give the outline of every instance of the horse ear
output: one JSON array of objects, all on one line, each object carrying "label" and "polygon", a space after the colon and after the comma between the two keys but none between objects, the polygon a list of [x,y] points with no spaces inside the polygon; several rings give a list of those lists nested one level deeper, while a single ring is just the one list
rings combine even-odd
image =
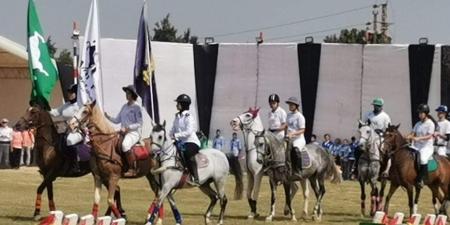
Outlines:
[{"label": "horse ear", "polygon": [[97,101],[95,100],[89,105],[92,107],[94,107],[95,106]]},{"label": "horse ear", "polygon": [[261,134],[263,137],[265,134],[265,130],[263,130]]},{"label": "horse ear", "polygon": [[162,126],[165,130],[166,123],[166,120],[164,120]]},{"label": "horse ear", "polygon": [[401,123],[399,123],[396,127],[395,125],[395,129],[398,130],[399,126],[400,128]]},{"label": "horse ear", "polygon": [[371,124],[371,120],[369,118],[366,123],[369,127]]},{"label": "horse ear", "polygon": [[364,124],[362,120],[358,120],[358,129],[362,127]]}]

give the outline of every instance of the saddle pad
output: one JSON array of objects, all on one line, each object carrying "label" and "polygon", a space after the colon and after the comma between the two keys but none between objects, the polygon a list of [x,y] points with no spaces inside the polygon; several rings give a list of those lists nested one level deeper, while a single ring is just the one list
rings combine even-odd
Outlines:
[{"label": "saddle pad", "polygon": [[301,152],[300,150],[302,163],[302,168],[306,169],[310,167],[311,167],[311,162],[308,152],[306,150],[302,150]]},{"label": "saddle pad", "polygon": [[199,153],[195,155],[195,157],[198,169],[199,168],[203,168],[208,166],[209,165],[209,161],[206,155],[201,153]]},{"label": "saddle pad", "polygon": [[132,147],[132,150],[136,158],[136,160],[145,160],[149,158],[149,152],[145,146],[140,145],[136,145]]},{"label": "saddle pad", "polygon": [[435,160],[434,158],[428,161],[428,172],[433,172],[437,170],[439,165],[437,161],[438,160]]},{"label": "saddle pad", "polygon": [[80,161],[89,161],[91,157],[90,151],[91,153],[91,149],[88,145],[84,144],[81,144],[77,146],[77,153],[79,157]]}]

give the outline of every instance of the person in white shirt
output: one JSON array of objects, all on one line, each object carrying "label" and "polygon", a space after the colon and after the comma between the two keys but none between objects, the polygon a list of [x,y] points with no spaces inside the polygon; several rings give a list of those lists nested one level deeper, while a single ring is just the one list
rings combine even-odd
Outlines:
[{"label": "person in white shirt", "polygon": [[8,119],[4,118],[1,120],[0,129],[0,165],[5,168],[9,168],[10,166],[9,158],[9,154],[11,147],[11,142],[12,138],[13,130],[12,128],[8,126]]},{"label": "person in white shirt", "polygon": [[[77,84],[73,84],[67,91],[68,99],[64,104],[59,107],[55,109],[51,109],[49,112],[55,122],[62,122],[66,123],[72,119],[75,114],[79,109],[77,102],[77,92],[78,88]],[[67,146],[72,146],[82,142],[83,140],[83,136],[81,133],[74,130],[73,129],[67,130],[67,127],[64,127],[63,132],[67,132],[66,140]]]},{"label": "person in white shirt", "polygon": [[133,84],[122,88],[126,94],[126,98],[127,102],[122,107],[119,113],[116,117],[110,117],[105,111],[105,116],[112,122],[117,124],[120,123],[121,125],[121,133],[124,134],[124,138],[122,142],[122,151],[125,152],[129,166],[129,170],[123,175],[127,177],[132,177],[136,176],[135,157],[134,153],[130,151],[133,146],[140,140],[143,121],[142,118],[142,110],[140,106],[136,103],[137,95]]},{"label": "person in white shirt", "polygon": [[384,111],[383,110],[384,100],[381,98],[375,98],[372,103],[373,107],[373,111],[370,111],[364,115],[363,119],[364,123],[370,121],[370,124],[372,128],[376,130],[385,131],[388,126],[391,122],[391,120],[388,114]]},{"label": "person in white shirt", "polygon": [[278,95],[276,94],[271,94],[268,100],[271,110],[268,114],[268,119],[269,131],[273,133],[275,136],[281,140],[285,138],[286,120],[287,116],[286,111],[279,106],[280,99]]},{"label": "person in white shirt", "polygon": [[407,136],[407,139],[412,141],[414,148],[416,148],[420,154],[420,167],[417,179],[417,187],[421,189],[424,185],[424,179],[428,173],[428,162],[431,158],[433,153],[433,136],[435,132],[435,124],[429,114],[430,110],[428,105],[424,104],[420,104],[418,107],[418,114],[420,121],[416,123],[414,127],[412,132]]},{"label": "person in white shirt", "polygon": [[295,97],[290,97],[286,102],[289,106],[289,111],[290,111],[287,115],[287,132],[286,136],[292,143],[293,147],[294,148],[290,150],[294,152],[297,157],[297,160],[292,160],[291,156],[292,163],[297,166],[292,167],[298,169],[296,170],[301,170],[301,156],[300,151],[302,151],[306,144],[304,136],[305,130],[305,120],[304,116],[300,113],[299,108],[299,104],[300,106],[299,100]]},{"label": "person in white shirt", "polygon": [[176,112],[172,128],[170,131],[170,135],[177,143],[178,148],[181,152],[185,161],[185,165],[188,169],[190,173],[193,181],[189,182],[193,185],[198,186],[199,184],[197,165],[196,163],[195,156],[199,151],[200,147],[200,142],[196,134],[197,127],[195,118],[190,112],[189,110],[191,102],[191,98],[185,94],[181,94],[176,98],[178,114]]},{"label": "person in white shirt", "polygon": [[448,142],[450,139],[450,123],[447,119],[448,113],[448,107],[445,105],[440,105],[436,110],[438,118],[438,130],[435,134],[437,149],[437,154],[442,156],[446,156],[450,153],[448,149]]}]

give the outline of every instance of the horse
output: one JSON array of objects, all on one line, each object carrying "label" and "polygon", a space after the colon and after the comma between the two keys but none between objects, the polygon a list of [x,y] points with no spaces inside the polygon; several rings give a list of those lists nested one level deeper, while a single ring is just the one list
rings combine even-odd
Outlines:
[{"label": "horse", "polygon": [[[41,212],[42,194],[47,187],[48,202],[50,211],[56,210],[56,208],[53,197],[53,183],[57,177],[65,177],[75,178],[84,176],[90,173],[93,163],[93,158],[85,162],[80,162],[80,171],[76,173],[69,171],[69,162],[63,153],[64,149],[61,149],[61,141],[64,141],[64,137],[58,134],[50,114],[39,106],[35,105],[28,108],[26,111],[25,115],[20,118],[17,124],[21,129],[35,128],[35,144],[34,151],[36,151],[37,162],[39,169],[39,173],[43,176],[43,180],[37,189],[37,194],[35,202],[35,208],[33,216],[36,221],[41,219],[40,210]],[[125,216],[125,212],[122,207],[120,195],[120,188],[118,187],[114,191],[114,197],[120,212]],[[108,209],[106,214],[109,214],[111,209]]]},{"label": "horse", "polygon": [[[389,125],[384,134],[383,149],[389,156],[391,163],[391,167],[389,171],[389,176],[391,183],[390,188],[385,201],[384,211],[387,213],[389,208],[389,203],[391,198],[400,185],[406,189],[408,197],[408,204],[410,211],[410,215],[417,213],[417,206],[421,189],[416,187],[416,192],[413,202],[413,193],[418,173],[417,171],[415,155],[410,148],[408,143],[398,130],[400,124],[396,125]],[[449,196],[448,193],[450,181],[450,161],[445,157],[434,155],[434,156],[439,165],[437,169],[433,172],[429,172],[425,184],[432,190],[432,201],[436,215],[437,214],[441,213],[446,214],[446,207]],[[437,204],[437,199],[441,204],[440,209]],[[440,189],[443,193],[443,197],[440,191]]]},{"label": "horse", "polygon": [[[196,157],[198,167],[199,189],[210,198],[210,203],[207,210],[204,215],[205,225],[210,223],[210,218],[212,211],[218,200],[220,201],[220,211],[218,219],[218,224],[223,224],[224,214],[228,200],[225,194],[225,187],[226,181],[229,171],[229,165],[226,155],[220,150],[209,148],[211,149],[201,149]],[[175,142],[170,139],[166,131],[164,122],[162,125],[158,124],[154,125],[152,131],[150,140],[153,150],[161,163],[161,167],[152,172],[156,174],[161,174],[162,179],[161,188],[157,198],[158,203],[146,225],[153,224],[154,217],[157,216],[157,210],[167,196],[175,190],[190,186],[185,182],[187,177],[180,163]],[[240,199],[242,195],[243,189],[243,185],[235,185],[235,199]],[[235,175],[236,183],[242,183],[239,179],[243,177]],[[209,184],[214,183],[215,191]]]},{"label": "horse", "polygon": [[[311,164],[309,168],[290,168],[293,170],[301,171],[301,174],[297,173],[292,173],[290,176],[290,180],[295,181],[300,181],[303,190],[303,194],[305,199],[303,215],[306,216],[308,207],[308,197],[309,191],[307,187],[306,179],[309,179],[311,186],[315,193],[317,200],[314,210],[313,219],[321,220],[322,213],[321,202],[325,192],[325,188],[324,183],[325,179],[330,178],[333,183],[338,183],[342,181],[342,178],[338,169],[331,155],[330,155],[319,146],[312,144],[305,145],[306,153],[310,156]],[[259,189],[261,178],[263,172],[261,164],[257,162],[257,155],[255,143],[256,136],[264,130],[259,114],[259,109],[251,108],[246,112],[242,113],[232,120],[230,124],[234,130],[242,130],[247,154],[247,160],[249,179],[249,185],[247,195],[251,206],[251,213],[249,217],[256,214],[256,200]],[[285,214],[292,213],[294,212],[289,212],[289,206],[285,205]],[[291,197],[292,199],[296,193],[292,192]],[[255,188],[253,190],[253,184],[255,184]]]},{"label": "horse", "polygon": [[371,200],[370,215],[373,216],[375,212],[382,209],[382,201],[386,184],[386,179],[381,179],[381,187],[379,191],[377,184],[379,179],[379,175],[382,167],[381,162],[385,155],[380,150],[382,143],[382,134],[377,132],[370,126],[370,122],[366,123],[359,121],[359,126],[358,131],[360,135],[359,144],[359,149],[363,151],[359,159],[357,167],[358,171],[358,180],[360,185],[361,193],[360,200],[361,198],[361,216],[365,218],[365,200],[366,196],[365,191],[365,184],[369,183],[371,187]]},{"label": "horse", "polygon": [[[123,177],[123,174],[126,169],[125,161],[121,156],[120,148],[122,139],[121,134],[117,132],[106,120],[102,112],[95,101],[82,106],[72,119],[71,123],[78,127],[85,125],[89,130],[89,138],[93,149],[92,154],[95,161],[95,165],[92,170],[94,175],[95,183],[94,199],[93,208],[96,209],[99,207],[100,200],[101,182],[107,184],[108,195],[107,199],[108,205],[111,209],[114,216],[118,218],[123,216],[118,209],[113,197],[119,180],[123,178],[133,179],[145,176],[149,183],[152,190],[157,195],[159,191],[159,185],[156,179],[150,171],[155,167],[155,162],[150,156],[145,159],[136,161],[136,167],[139,173],[134,177]],[[168,198],[175,217],[178,211],[171,195]],[[160,216],[157,224],[162,223],[163,208],[159,206]],[[151,147],[148,142],[144,146],[151,156]],[[155,201],[150,206],[148,211],[151,212],[155,207]]]},{"label": "horse", "polygon": [[275,215],[276,190],[278,185],[282,184],[284,188],[285,198],[287,210],[284,214],[291,214],[291,221],[296,222],[295,212],[292,208],[291,203],[292,200],[291,193],[296,193],[298,189],[298,186],[290,180],[289,175],[288,166],[286,163],[285,149],[284,142],[279,140],[273,133],[263,131],[256,135],[254,144],[256,147],[257,157],[256,161],[263,165],[263,170],[269,177],[269,182],[271,190],[271,201],[270,214],[266,217],[266,221],[270,223]]}]

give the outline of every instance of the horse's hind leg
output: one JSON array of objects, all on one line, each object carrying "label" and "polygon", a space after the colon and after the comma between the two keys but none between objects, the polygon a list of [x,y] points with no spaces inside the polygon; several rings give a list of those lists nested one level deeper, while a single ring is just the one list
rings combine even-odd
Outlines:
[{"label": "horse's hind leg", "polygon": [[121,214],[117,207],[114,197],[118,182],[120,178],[119,176],[114,175],[110,175],[109,182],[108,191],[108,195],[107,200],[109,207],[111,207],[112,212],[116,218],[121,218]]},{"label": "horse's hind leg", "polygon": [[389,208],[390,200],[397,189],[398,189],[399,185],[397,184],[395,184],[391,182],[391,183],[388,193],[386,197],[384,209],[384,211],[387,215],[388,214]]},{"label": "horse's hind leg", "polygon": [[37,193],[35,203],[35,207],[34,216],[33,214],[35,221],[40,220],[41,216],[40,215],[41,206],[42,202],[42,194],[46,187],[47,186],[45,182],[45,178],[40,185],[39,185],[37,189]]},{"label": "horse's hind leg", "polygon": [[[290,181],[290,200],[292,206],[292,202],[297,192],[299,187],[298,187],[297,183],[292,181],[291,183]],[[284,210],[284,215],[286,216],[290,214],[290,215],[294,215],[295,214],[295,210],[294,210],[291,205],[290,210],[289,208],[287,204],[286,203]],[[309,188],[308,190],[308,196],[309,194]]]},{"label": "horse's hind leg", "polygon": [[378,204],[378,206],[377,211],[381,211],[383,208],[383,203],[384,193],[387,181],[385,178],[381,178],[381,185],[379,193]]},{"label": "horse's hind leg", "polygon": [[360,206],[361,210],[361,217],[365,217],[365,200],[366,196],[365,189],[365,184],[363,180],[361,178],[359,181],[361,193],[360,198],[361,202]]},{"label": "horse's hind leg", "polygon": [[[177,209],[175,201],[173,197],[173,192],[171,192],[167,197],[168,200],[171,207],[172,212],[174,216],[176,223],[176,225],[181,225],[182,223],[182,217],[178,209]],[[160,214],[164,213],[164,210],[161,210],[163,206],[161,205],[159,212],[158,219],[157,225],[158,224],[162,224],[162,220],[163,216]]]},{"label": "horse's hind leg", "polygon": [[[303,208],[302,217],[306,218],[308,216],[309,198],[309,186],[307,180],[305,179],[306,180],[301,180],[300,183],[301,184],[304,201]],[[312,181],[310,181],[312,187]]]},{"label": "horse's hind leg", "polygon": [[292,204],[291,189],[293,185],[292,186],[291,182],[287,181],[288,182],[283,183],[285,193],[286,205],[291,213],[291,221],[296,222],[297,220],[294,212],[292,208]]},{"label": "horse's hind leg", "polygon": [[[151,188],[155,195],[155,197],[157,197],[159,193],[159,185],[156,180],[156,177],[150,173],[149,172],[146,176],[148,182]],[[157,224],[162,224],[165,215],[164,212],[164,204],[162,204],[159,209],[158,218]],[[149,219],[153,210],[157,205],[157,201],[155,200],[154,200],[149,207],[148,212],[147,219]],[[170,194],[169,202],[171,206],[173,212],[174,211],[174,206],[171,202],[170,200],[171,198],[173,199]],[[175,208],[177,211],[178,213],[178,209]]]},{"label": "horse's hind leg", "polygon": [[218,222],[219,225],[223,225],[224,215],[227,203],[227,198],[225,194],[225,181],[226,177],[222,177],[222,178],[214,182],[220,201],[220,206],[221,208],[219,217]]},{"label": "horse's hind leg", "polygon": [[54,180],[50,181],[49,182],[47,185],[47,192],[49,204],[49,210],[52,211],[56,210],[56,208],[53,197],[54,197],[53,192],[53,181]]},{"label": "horse's hind leg", "polygon": [[210,216],[213,209],[219,199],[219,197],[217,193],[210,187],[210,184],[202,184],[204,185],[200,186],[200,190],[210,198],[210,203],[205,214],[204,215],[205,224],[211,223],[210,222]]},{"label": "horse's hind leg", "polygon": [[101,198],[101,190],[102,182],[100,177],[96,175],[94,175],[94,186],[95,184],[94,193],[94,201],[92,209],[92,215],[96,218],[98,217],[98,213],[99,205]]},{"label": "horse's hind leg", "polygon": [[318,206],[318,215],[317,217],[318,221],[321,221],[323,213],[323,210],[321,204],[324,196],[326,192],[325,186],[324,181],[325,183],[325,178],[323,177],[319,177],[318,180],[319,192],[320,194],[318,200],[317,198],[317,202],[316,206]]}]

